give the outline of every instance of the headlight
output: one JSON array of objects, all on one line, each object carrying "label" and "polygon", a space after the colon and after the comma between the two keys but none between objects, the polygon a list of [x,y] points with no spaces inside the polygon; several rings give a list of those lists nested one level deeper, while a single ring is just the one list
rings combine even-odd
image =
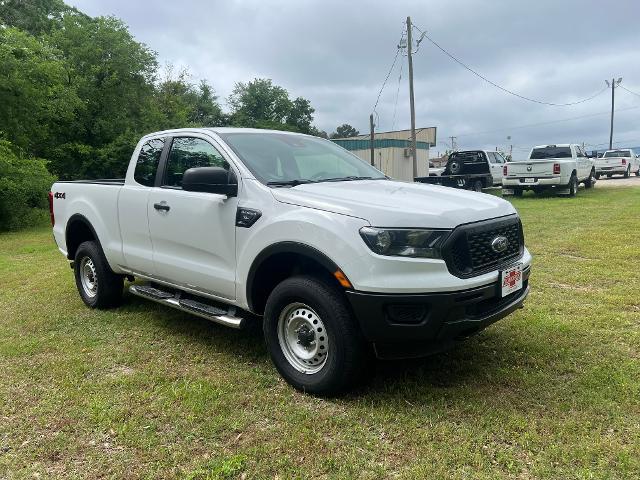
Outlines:
[{"label": "headlight", "polygon": [[450,234],[451,230],[407,229],[385,229],[370,227],[364,227],[360,229],[360,234],[366,243],[372,251],[380,255],[413,257],[428,258],[441,258],[441,247],[443,243]]}]

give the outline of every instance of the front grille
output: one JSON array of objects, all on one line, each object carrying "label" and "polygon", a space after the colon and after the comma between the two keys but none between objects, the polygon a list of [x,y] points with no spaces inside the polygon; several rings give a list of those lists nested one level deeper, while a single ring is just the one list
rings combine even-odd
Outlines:
[{"label": "front grille", "polygon": [[[455,229],[443,249],[445,261],[451,273],[462,278],[467,278],[494,270],[519,257],[523,254],[524,246],[524,239],[521,222],[516,215],[512,216],[464,225]],[[502,252],[495,252],[491,245],[493,240],[499,236],[507,237],[508,243],[507,248]]]}]

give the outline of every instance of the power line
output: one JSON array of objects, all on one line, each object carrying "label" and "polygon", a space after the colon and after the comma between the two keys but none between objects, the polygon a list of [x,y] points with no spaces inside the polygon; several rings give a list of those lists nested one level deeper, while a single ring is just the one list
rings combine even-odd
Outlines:
[{"label": "power line", "polygon": [[422,30],[414,25],[417,30],[421,32],[420,42],[424,38],[425,38],[451,59],[481,79],[504,92],[524,100],[538,104],[552,106],[570,106],[580,104],[588,101],[598,96],[608,89],[606,87],[592,95],[579,101],[566,103],[559,103],[547,102],[530,98],[503,87],[487,78],[470,67],[450,53],[431,38]]},{"label": "power line", "polygon": [[401,83],[402,76],[404,63],[402,62],[401,61],[397,89],[396,96],[394,105],[393,118],[391,130],[393,131],[395,127],[397,108],[399,96],[399,92]]},{"label": "power line", "polygon": [[[458,137],[477,136],[508,131],[542,126],[587,118],[605,115],[610,115],[609,111],[602,112],[556,120],[523,125],[520,126],[506,127],[494,130],[459,134],[457,135]],[[614,110],[617,112],[621,112],[640,108],[640,106],[634,106]]]},{"label": "power line", "polygon": [[629,93],[630,93],[636,96],[640,97],[640,94],[637,93],[621,85],[617,85],[617,87],[621,88]]},{"label": "power line", "polygon": [[404,36],[404,29],[399,40],[397,47],[395,55],[393,61],[389,70],[384,80],[379,92],[375,103],[373,108],[373,112],[375,112],[379,102],[382,93],[391,74],[395,66],[401,50],[402,48],[401,43],[402,45],[402,40]]}]

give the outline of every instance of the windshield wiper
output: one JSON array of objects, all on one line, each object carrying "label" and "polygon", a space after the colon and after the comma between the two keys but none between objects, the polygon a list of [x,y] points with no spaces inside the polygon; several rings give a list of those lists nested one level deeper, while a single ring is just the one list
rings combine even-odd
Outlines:
[{"label": "windshield wiper", "polygon": [[[345,177],[338,177],[319,180],[319,182],[331,182],[348,181],[363,180],[367,180],[374,179],[373,177],[367,176],[347,176]],[[379,178],[384,180],[384,177]]]},{"label": "windshield wiper", "polygon": [[294,180],[273,181],[267,182],[266,185],[269,186],[295,186],[303,184],[311,183],[315,183],[315,181],[306,179],[292,179]]}]

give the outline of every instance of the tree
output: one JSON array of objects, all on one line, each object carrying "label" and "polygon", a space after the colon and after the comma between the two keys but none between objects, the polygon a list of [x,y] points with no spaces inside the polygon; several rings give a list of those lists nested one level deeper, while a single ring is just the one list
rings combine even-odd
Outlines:
[{"label": "tree", "polygon": [[74,123],[76,112],[83,106],[74,87],[68,83],[68,64],[61,57],[60,52],[49,44],[15,28],[0,29],[0,129],[14,145],[33,155],[42,156],[56,139],[61,135],[66,135],[70,124]]},{"label": "tree", "polygon": [[312,128],[313,114],[315,110],[311,105],[309,100],[299,97],[292,102],[290,111],[287,115],[286,124],[293,126],[300,132],[310,134]]},{"label": "tree", "polygon": [[337,127],[335,132],[331,134],[330,138],[345,138],[354,137],[359,135],[359,131],[352,126],[348,124],[344,124]]}]

